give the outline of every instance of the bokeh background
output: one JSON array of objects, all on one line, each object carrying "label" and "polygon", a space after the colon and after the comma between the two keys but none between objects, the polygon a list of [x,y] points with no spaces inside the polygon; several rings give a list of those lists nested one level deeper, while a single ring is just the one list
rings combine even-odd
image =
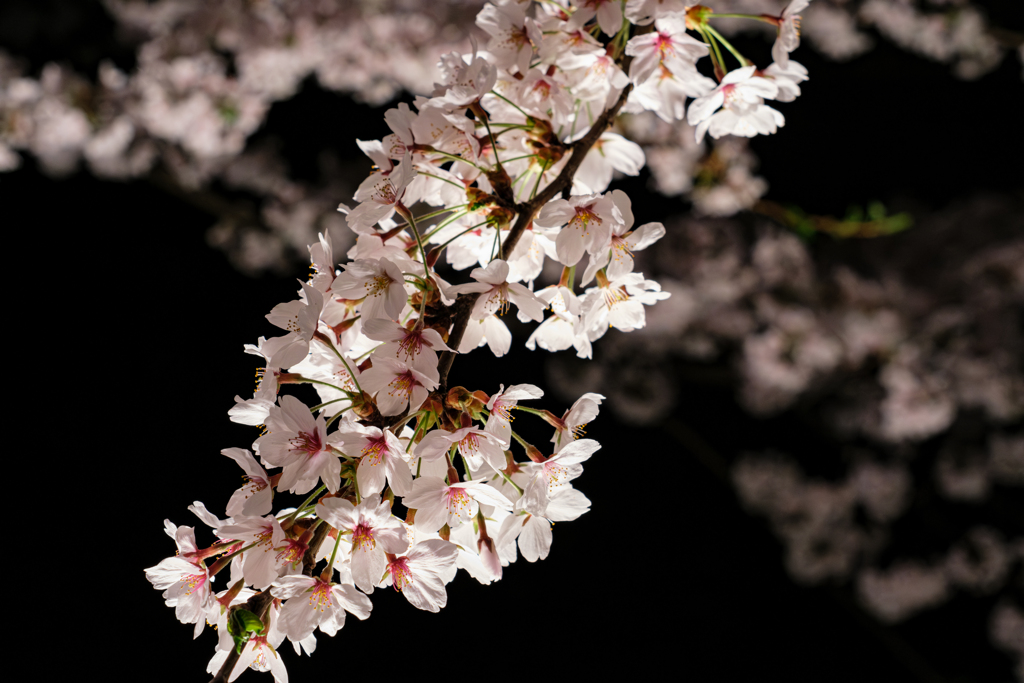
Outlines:
[{"label": "bokeh background", "polygon": [[[637,222],[664,221],[668,236],[638,257],[638,267],[673,295],[649,310],[646,329],[600,339],[592,362],[523,348],[530,327],[513,327],[513,350],[500,360],[484,349],[456,361],[450,382],[491,393],[501,384],[538,383],[556,414],[585,390],[609,397],[587,432],[603,444],[578,483],[593,509],[575,522],[555,525],[551,557],[533,566],[521,559],[490,587],[461,574],[449,588],[449,605],[437,616],[416,611],[390,590],[374,596],[374,614],[321,641],[313,659],[284,652],[292,680],[447,666],[463,675],[564,677],[595,668],[612,674],[716,681],[781,676],[793,681],[1024,681],[1024,196],[1021,45],[1024,26],[1019,2],[815,0],[805,14],[803,45],[794,55],[811,73],[797,102],[779,105],[787,124],[774,136],[696,145],[687,125],[668,126],[647,115],[625,118],[621,130],[644,145],[649,168],[613,184],[631,194]],[[241,346],[274,331],[263,315],[292,294],[307,271],[305,246],[327,229],[341,249],[352,241],[336,208],[370,169],[353,140],[383,137],[385,109],[430,89],[439,53],[467,49],[478,2],[191,2],[76,2],[4,0],[0,10],[0,194],[7,211],[9,273],[33,272],[19,283],[19,318],[50,329],[38,391],[53,401],[76,482],[61,495],[102,509],[103,544],[83,533],[74,550],[118,597],[89,608],[103,647],[153,658],[148,680],[200,680],[215,639],[178,623],[141,572],[174,551],[161,523],[193,524],[187,505],[200,499],[219,515],[239,473],[219,450],[252,443],[254,431],[226,420],[233,396],[251,391],[256,362]],[[772,37],[723,24],[738,46],[759,63],[767,60]],[[733,0],[708,4],[719,11],[779,12],[774,0]],[[515,426],[542,443],[545,430],[522,416]]]}]

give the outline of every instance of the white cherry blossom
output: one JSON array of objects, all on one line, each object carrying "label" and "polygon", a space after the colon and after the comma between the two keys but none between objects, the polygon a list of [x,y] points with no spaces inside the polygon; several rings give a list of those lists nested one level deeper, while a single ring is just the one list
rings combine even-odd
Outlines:
[{"label": "white cherry blossom", "polygon": [[777,38],[772,48],[772,55],[774,62],[784,69],[789,65],[789,53],[795,50],[799,45],[799,30],[801,17],[797,14],[808,6],[811,0],[791,0],[779,17]]},{"label": "white cherry blossom", "polygon": [[351,572],[355,585],[365,592],[371,593],[383,574],[387,564],[386,553],[402,553],[409,547],[409,537],[401,521],[391,514],[391,506],[387,499],[383,501],[375,494],[364,498],[359,505],[354,505],[349,501],[342,498],[327,498],[316,505],[317,516],[340,531],[351,533]]},{"label": "white cherry blossom", "polygon": [[279,628],[291,641],[299,642],[310,636],[317,627],[327,635],[334,636],[344,625],[347,611],[361,620],[368,619],[372,606],[368,598],[351,585],[330,583],[319,577],[312,577],[299,574],[279,578],[270,589],[274,597],[284,600],[279,619]]},{"label": "white cherry blossom", "polygon": [[403,594],[413,606],[426,611],[437,612],[447,604],[444,575],[454,566],[458,552],[457,547],[452,543],[439,539],[429,539],[416,544],[404,555],[389,557],[387,568],[388,574],[386,581]]},{"label": "white cherry blossom", "polygon": [[750,137],[760,134],[774,133],[784,122],[784,117],[776,110],[763,104],[763,98],[774,98],[780,89],[772,80],[756,76],[754,65],[730,71],[715,90],[691,103],[686,120],[696,127],[695,136],[698,142],[703,139],[706,131],[716,138],[729,134]]},{"label": "white cherry blossom", "polygon": [[400,316],[406,302],[406,293],[402,271],[391,261],[385,258],[358,260],[346,265],[344,272],[337,276],[332,286],[330,294],[349,299],[363,299],[362,314],[365,318],[380,318],[385,317],[396,321]]},{"label": "white cherry blossom", "polygon": [[363,373],[361,377],[361,385],[364,391],[376,395],[377,406],[383,416],[400,415],[407,407],[411,411],[418,409],[426,399],[429,391],[438,386],[439,376],[436,368],[421,372],[401,362],[386,358],[377,358],[373,367]]}]

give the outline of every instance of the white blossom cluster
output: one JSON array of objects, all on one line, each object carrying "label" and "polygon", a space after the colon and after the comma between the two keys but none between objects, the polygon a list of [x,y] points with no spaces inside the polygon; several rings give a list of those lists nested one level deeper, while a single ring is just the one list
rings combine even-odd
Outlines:
[{"label": "white blossom cluster", "polygon": [[[777,26],[773,64],[760,71],[714,30],[710,9],[685,3],[643,0],[533,4],[513,1],[484,5],[476,20],[491,39],[471,54],[448,53],[440,58],[441,80],[429,94],[385,112],[390,134],[381,140],[357,141],[374,166],[354,194],[354,205],[338,207],[357,240],[339,270],[329,234],[309,248],[313,273],[293,301],[279,303],[266,317],[284,333],[245,348],[265,361],[254,396],[237,398],[230,419],[264,429],[251,447],[224,450],[247,474],[247,483],[230,497],[223,520],[197,502],[192,508],[221,540],[199,548],[192,528],[165,522],[179,552],[146,571],[182,623],[218,625],[220,639],[208,669],[235,678],[247,665],[287,679],[277,649],[287,637],[299,651],[313,652],[315,630],[334,636],[350,614],[367,619],[373,590],[391,585],[419,609],[436,612],[447,603],[446,585],[461,567],[483,584],[495,581],[519,555],[533,563],[550,553],[552,523],[573,520],[589,510],[590,501],[572,485],[600,444],[581,437],[583,426],[597,417],[604,395],[586,392],[562,415],[519,404],[544,395],[530,383],[485,390],[447,386],[453,357],[486,345],[498,357],[510,350],[511,334],[501,317],[513,309],[520,321],[539,323],[525,345],[591,358],[593,343],[613,327],[626,332],[646,327],[646,308],[669,296],[635,268],[634,256],[666,235],[660,222],[635,226],[630,198],[620,190],[607,191],[614,171],[636,175],[645,161],[641,147],[608,129],[620,111],[652,111],[665,122],[687,118],[696,138],[773,133],[785,120],[765,100],[795,98],[807,72],[788,56],[797,44],[797,13],[807,0],[796,0],[778,16],[749,18]],[[554,429],[548,446],[539,449],[511,428],[514,411],[535,415]],[[312,407],[281,389],[291,384],[310,384],[321,401]],[[450,284],[434,268],[442,258],[455,270],[471,269],[468,282]],[[533,283],[549,261],[562,271],[559,284],[535,290]],[[228,567],[231,586],[215,595],[212,578]],[[279,497],[289,492],[306,498],[295,507],[280,508]],[[700,58],[708,56],[714,79],[697,69]],[[738,65],[725,63],[721,49],[729,49]]]},{"label": "white blossom cluster", "polygon": [[[438,53],[446,46],[469,50],[468,34],[482,0],[387,0],[244,2],[106,0],[105,5],[125,37],[138,43],[136,68],[127,74],[106,61],[95,75],[77,74],[65,66],[49,63],[38,76],[27,74],[15,56],[0,52],[0,172],[19,168],[24,152],[33,155],[47,174],[65,175],[82,163],[98,177],[118,179],[168,174],[178,193],[208,188],[216,182],[258,197],[256,211],[222,211],[208,237],[211,244],[228,252],[234,266],[248,273],[290,269],[319,231],[331,232],[337,246],[345,235],[332,215],[332,198],[352,190],[343,186],[346,169],[326,168],[320,185],[291,179],[273,147],[251,148],[246,141],[264,122],[273,104],[294,96],[304,80],[313,76],[323,89],[350,93],[362,101],[381,104],[402,90],[427,95]],[[817,50],[835,59],[849,59],[871,48],[867,27],[919,54],[953,64],[957,74],[973,79],[996,67],[1013,46],[1012,34],[988,25],[982,12],[965,0],[816,0],[804,9],[804,35]],[[632,132],[637,127],[625,116],[622,125],[628,137],[644,147],[655,190],[671,195],[686,194],[703,215],[729,215],[752,206],[766,191],[766,181],[752,174],[755,161],[742,139],[721,138],[710,145],[695,142],[687,122],[673,120],[648,142]],[[716,12],[779,16],[786,0],[721,0],[713,4]],[[725,37],[752,30],[778,36],[776,25],[723,17],[716,25]],[[679,75],[657,81],[659,89],[679,90]],[[760,110],[761,126],[777,125],[767,106]],[[720,114],[708,128],[719,132],[729,114]],[[655,81],[633,99],[643,100]],[[654,3],[680,8],[694,3]],[[667,100],[663,114],[676,105]],[[786,88],[775,99],[785,101]]]}]

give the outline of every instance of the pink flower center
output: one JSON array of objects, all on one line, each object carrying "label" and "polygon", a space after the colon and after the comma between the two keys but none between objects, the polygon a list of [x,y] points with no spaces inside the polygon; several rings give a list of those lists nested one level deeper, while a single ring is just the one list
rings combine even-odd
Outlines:
[{"label": "pink flower center", "polygon": [[634,255],[625,239],[619,236],[613,235],[612,240],[613,256],[616,260],[620,260],[624,256],[628,256],[632,259]]},{"label": "pink flower center", "polygon": [[319,579],[317,579],[310,596],[309,603],[313,609],[323,612],[325,608],[331,606],[330,584]]},{"label": "pink flower center", "polygon": [[397,375],[389,385],[392,389],[389,393],[390,396],[401,395],[408,396],[411,392],[412,387],[418,383],[410,370],[407,370],[402,373]]},{"label": "pink flower center", "polygon": [[590,223],[593,222],[599,225],[603,222],[591,209],[590,206],[575,207],[576,214],[569,222],[569,227],[577,229],[582,229],[585,235],[587,234]]},{"label": "pink flower center", "polygon": [[557,463],[547,462],[543,465],[546,472],[550,486],[554,486],[558,485],[567,472],[566,468]]},{"label": "pink flower center", "polygon": [[362,450],[362,455],[368,459],[367,462],[372,466],[378,465],[387,451],[387,446],[385,438],[382,433],[382,436],[368,439],[367,444]]},{"label": "pink flower center", "polygon": [[295,565],[302,561],[303,556],[308,548],[307,544],[294,539],[285,539],[285,545],[275,548],[279,552],[276,558],[279,562]]},{"label": "pink flower center", "polygon": [[408,331],[399,344],[399,349],[396,356],[403,352],[410,359],[419,354],[424,344],[422,330]]},{"label": "pink flower center", "polygon": [[408,566],[407,557],[398,557],[390,563],[389,568],[392,577],[393,585],[397,591],[402,591],[407,585],[411,584],[413,580],[411,572]]},{"label": "pink flower center", "polygon": [[489,310],[495,310],[498,315],[502,315],[508,311],[510,304],[508,293],[508,286],[506,282],[491,290],[490,294],[486,302],[486,308]]},{"label": "pink flower center", "polygon": [[186,595],[189,596],[196,590],[201,590],[208,578],[205,572],[203,573],[191,574],[182,576],[180,581],[186,585]]},{"label": "pink flower center", "polygon": [[459,443],[459,451],[469,456],[475,455],[479,449],[478,436],[476,433],[469,433]]},{"label": "pink flower center", "polygon": [[397,194],[394,186],[390,179],[384,178],[383,182],[374,187],[372,198],[375,202],[385,205],[394,205],[397,200]]},{"label": "pink flower center", "polygon": [[622,287],[612,287],[611,286],[602,288],[602,292],[604,300],[606,306],[610,309],[616,304],[629,299],[628,293]]},{"label": "pink flower center", "polygon": [[362,551],[367,552],[375,548],[375,540],[373,536],[373,529],[363,523],[359,523],[353,530],[352,544],[354,549],[358,546]]},{"label": "pink flower center", "polygon": [[507,422],[511,422],[516,418],[511,413],[511,408],[516,405],[514,402],[506,404],[500,400],[496,400],[491,409],[491,414]]},{"label": "pink flower center", "polygon": [[377,275],[367,282],[365,286],[367,290],[367,297],[379,296],[387,292],[388,288],[393,282],[392,278],[386,273]]},{"label": "pink flower center", "polygon": [[468,495],[464,489],[452,487],[448,489],[447,494],[446,508],[450,514],[454,514],[460,517],[469,512],[472,502],[472,498]]},{"label": "pink flower center", "polygon": [[319,432],[317,429],[310,433],[304,432],[299,432],[297,436],[291,439],[292,450],[297,450],[305,453],[310,456],[314,455],[320,452],[323,448]]}]

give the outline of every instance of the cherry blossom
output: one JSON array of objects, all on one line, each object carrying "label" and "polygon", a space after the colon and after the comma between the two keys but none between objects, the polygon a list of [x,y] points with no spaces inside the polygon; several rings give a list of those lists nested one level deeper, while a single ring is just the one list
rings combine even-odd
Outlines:
[{"label": "cherry blossom", "polygon": [[429,391],[437,387],[439,380],[437,368],[429,369],[421,372],[401,362],[385,358],[377,358],[373,367],[363,373],[361,383],[365,391],[376,395],[377,405],[382,415],[388,416],[401,414],[407,408],[411,411],[417,410],[426,399]]},{"label": "cherry blossom", "polygon": [[221,451],[222,454],[236,461],[246,473],[246,483],[232,494],[226,508],[227,514],[232,517],[240,515],[252,517],[257,517],[268,514],[272,510],[273,490],[270,484],[270,477],[264,468],[258,464],[249,450],[238,448],[229,448]]},{"label": "cherry blossom", "polygon": [[539,213],[534,223],[540,227],[555,228],[565,225],[556,238],[556,249],[559,261],[567,266],[575,265],[582,257],[584,251],[593,253],[609,242],[613,224],[622,223],[622,216],[610,196],[594,194],[572,196],[567,200],[559,198],[546,205]]},{"label": "cherry blossom", "polygon": [[278,338],[279,345],[267,359],[270,366],[279,367],[289,367],[301,361],[308,354],[310,342],[318,327],[320,315],[323,311],[324,299],[323,295],[319,290],[301,282],[303,299],[286,303],[278,304],[266,317],[272,324],[290,332],[283,338]]},{"label": "cherry blossom", "polygon": [[385,258],[373,259],[361,259],[344,266],[344,272],[337,276],[332,286],[331,294],[348,298],[365,298],[362,310],[363,315],[368,318],[378,318],[385,317],[396,321],[400,316],[406,302],[406,294],[402,272],[393,262]]},{"label": "cherry blossom", "polygon": [[506,444],[511,444],[511,431],[510,422],[514,419],[510,411],[522,400],[543,398],[543,392],[540,388],[530,384],[511,385],[506,391],[503,384],[499,387],[499,391],[488,399],[486,406],[490,414],[486,423],[485,430],[495,435]]},{"label": "cherry blossom", "polygon": [[292,490],[297,493],[305,493],[311,489],[320,478],[331,492],[337,491],[340,481],[340,461],[330,448],[341,445],[341,441],[336,434],[328,437],[324,417],[313,418],[307,406],[293,396],[287,395],[279,398],[279,406],[272,408],[267,420],[268,433],[254,442],[254,448],[266,464],[283,467],[281,478],[277,485],[279,490]]},{"label": "cherry blossom", "polygon": [[514,505],[506,497],[483,481],[474,481],[456,482],[449,484],[439,477],[421,476],[415,480],[411,493],[403,500],[405,505],[416,510],[415,524],[417,528],[430,533],[436,532],[446,524],[453,528],[470,521],[476,513],[477,503],[494,506],[511,511]]},{"label": "cherry blossom", "polygon": [[437,367],[437,351],[450,350],[436,330],[414,326],[410,329],[384,319],[371,319],[364,322],[362,328],[363,332],[368,338],[384,343],[373,352],[375,357],[392,357],[422,372],[426,372]]},{"label": "cherry blossom", "polygon": [[382,492],[387,481],[396,494],[402,496],[407,495],[412,485],[412,476],[405,458],[404,447],[397,437],[390,431],[347,422],[338,431],[339,437],[345,442],[344,451],[351,457],[359,459],[357,478],[360,494],[364,497]]},{"label": "cherry blossom", "polygon": [[772,55],[774,62],[784,69],[788,68],[789,58],[789,53],[795,50],[799,45],[799,39],[800,17],[797,13],[809,6],[811,0],[791,0],[778,19],[778,31],[777,38],[772,48]]},{"label": "cherry blossom", "polygon": [[426,611],[437,612],[447,604],[444,575],[454,566],[458,552],[457,547],[452,543],[439,539],[429,539],[416,544],[405,555],[389,556],[387,568],[388,576],[387,580],[396,590],[400,591],[413,606]]},{"label": "cherry blossom", "polygon": [[317,504],[316,510],[319,517],[340,531],[351,534],[351,572],[355,585],[365,592],[371,593],[383,574],[387,562],[385,553],[403,553],[409,546],[409,537],[401,521],[391,514],[391,504],[386,500],[382,501],[377,494],[365,496],[360,504],[354,506],[350,501],[339,498],[327,498]]},{"label": "cherry blossom", "polygon": [[778,127],[784,125],[784,117],[776,110],[763,104],[763,98],[775,98],[780,88],[771,80],[756,76],[754,66],[747,66],[727,73],[717,88],[709,94],[697,99],[690,105],[686,120],[696,127],[695,137],[698,141],[702,140],[706,131],[716,138],[729,134],[752,137],[758,134],[774,133]]},{"label": "cherry blossom", "polygon": [[333,637],[344,625],[347,611],[361,620],[368,619],[372,606],[368,598],[351,585],[330,583],[320,578],[299,574],[279,578],[271,587],[271,594],[284,601],[279,618],[279,629],[292,641],[300,641],[311,635],[316,628]]},{"label": "cherry blossom", "polygon": [[544,303],[522,284],[509,282],[509,266],[504,260],[495,259],[485,268],[474,269],[469,275],[478,282],[455,286],[449,289],[451,294],[472,293],[480,293],[472,312],[473,319],[481,319],[489,315],[505,313],[512,302],[519,310],[519,318],[525,322],[529,320],[539,321],[543,319]]}]

